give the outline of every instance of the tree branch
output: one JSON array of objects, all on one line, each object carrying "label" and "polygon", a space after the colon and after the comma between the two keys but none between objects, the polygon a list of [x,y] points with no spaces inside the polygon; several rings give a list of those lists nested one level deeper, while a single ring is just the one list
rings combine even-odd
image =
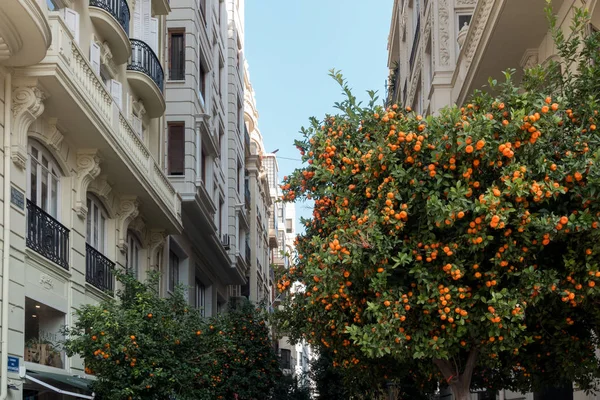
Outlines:
[{"label": "tree branch", "polygon": [[458,380],[458,372],[453,368],[452,364],[449,360],[433,359],[434,363],[439,369],[442,373],[448,384],[452,384],[454,382]]},{"label": "tree branch", "polygon": [[461,379],[467,388],[470,387],[471,377],[472,379],[472,374],[476,364],[478,355],[480,350],[476,347],[472,348],[469,354],[465,368],[461,375]]}]

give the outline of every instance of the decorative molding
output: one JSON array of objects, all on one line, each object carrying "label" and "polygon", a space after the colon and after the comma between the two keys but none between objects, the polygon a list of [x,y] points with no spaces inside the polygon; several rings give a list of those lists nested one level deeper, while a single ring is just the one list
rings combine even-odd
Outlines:
[{"label": "decorative molding", "polygon": [[58,118],[48,118],[48,129],[44,131],[44,138],[45,144],[49,146],[52,149],[58,154],[60,154],[60,150],[62,142],[64,138],[63,134],[60,131],[57,126]]},{"label": "decorative molding", "polygon": [[462,27],[461,27],[459,32],[457,36],[457,42],[459,46],[459,49],[462,49],[468,33],[469,26],[466,22],[465,25]]},{"label": "decorative molding", "polygon": [[458,7],[463,6],[472,6],[476,5],[477,1],[478,0],[457,0],[457,5]]},{"label": "decorative molding", "polygon": [[145,221],[142,217],[138,215],[134,220],[129,223],[129,225],[128,229],[135,232],[140,238],[146,237],[145,236],[146,225]]},{"label": "decorative molding", "polygon": [[77,166],[75,211],[81,219],[85,219],[87,215],[87,191],[90,184],[100,173],[100,166],[101,158],[100,158],[98,149],[89,149],[85,150],[81,150],[77,152]]},{"label": "decorative molding", "polygon": [[100,198],[106,203],[110,203],[109,196],[112,190],[112,186],[108,182],[107,175],[100,175],[92,181],[88,187],[88,191],[92,191]]},{"label": "decorative molding", "polygon": [[39,283],[41,286],[48,290],[50,290],[54,288],[54,283],[53,278],[45,274],[41,274],[40,276]]},{"label": "decorative molding", "polygon": [[121,198],[119,211],[117,217],[117,226],[119,230],[117,245],[123,254],[127,252],[127,231],[129,224],[139,215],[139,206],[140,204],[136,196],[125,196]]},{"label": "decorative molding", "polygon": [[99,45],[101,53],[101,64],[103,64],[111,77],[113,79],[117,77],[118,73],[118,68],[113,59],[112,50],[111,52],[110,45],[106,41],[102,43],[98,40],[95,41]]},{"label": "decorative molding", "polygon": [[10,58],[12,54],[12,52],[8,45],[9,44],[5,42],[4,38],[0,36],[0,62],[4,61]]},{"label": "decorative molding", "polygon": [[521,59],[520,64],[523,69],[528,69],[536,66],[539,62],[539,55],[538,50],[539,49],[536,48],[532,49],[527,49],[524,53],[522,58]]},{"label": "decorative molding", "polygon": [[132,104],[132,108],[135,114],[137,114],[139,118],[143,118],[143,115],[147,114],[146,113],[146,109],[142,100],[140,99],[138,100],[134,100]]},{"label": "decorative molding", "polygon": [[449,34],[450,15],[447,0],[439,0],[438,9],[439,36],[440,44],[439,49],[440,57],[440,65],[447,66],[449,65],[450,57],[449,44],[450,32]]},{"label": "decorative molding", "polygon": [[469,67],[471,63],[476,50],[479,44],[491,13],[494,0],[479,0],[473,16],[471,22],[464,46],[464,50],[466,66]]},{"label": "decorative molding", "polygon": [[150,263],[150,267],[157,270],[159,266],[159,261],[158,257],[161,249],[163,248],[167,235],[165,230],[152,229],[147,231],[147,234],[145,240],[145,245],[149,250]]},{"label": "decorative molding", "polygon": [[14,121],[12,131],[13,137],[12,152],[11,156],[14,163],[21,169],[25,169],[27,160],[27,140],[29,127],[43,112],[45,107],[43,102],[47,97],[41,89],[37,85],[37,81],[33,81],[31,85],[21,86],[16,87],[13,91],[13,100],[12,109]]}]

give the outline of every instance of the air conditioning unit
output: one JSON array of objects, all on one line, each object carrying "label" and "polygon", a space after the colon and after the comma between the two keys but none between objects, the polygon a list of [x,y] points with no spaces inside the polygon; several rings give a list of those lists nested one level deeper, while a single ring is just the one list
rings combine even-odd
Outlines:
[{"label": "air conditioning unit", "polygon": [[222,245],[224,246],[225,250],[229,250],[230,248],[230,238],[228,234],[223,234],[221,240]]}]

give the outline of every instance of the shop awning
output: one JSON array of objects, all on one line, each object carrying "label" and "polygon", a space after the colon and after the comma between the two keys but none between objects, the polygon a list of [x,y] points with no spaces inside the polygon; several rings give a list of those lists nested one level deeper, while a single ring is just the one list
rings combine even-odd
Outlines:
[{"label": "shop awning", "polygon": [[33,383],[37,384],[58,393],[80,399],[94,399],[94,395],[91,391],[90,384],[93,381],[77,376],[28,370],[25,375],[26,379]]}]

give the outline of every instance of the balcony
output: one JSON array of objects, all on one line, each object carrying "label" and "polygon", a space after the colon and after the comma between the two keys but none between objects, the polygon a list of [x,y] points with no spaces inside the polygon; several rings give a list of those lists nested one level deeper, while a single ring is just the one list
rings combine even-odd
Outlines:
[{"label": "balcony", "polygon": [[171,11],[170,4],[170,0],[152,0],[152,7],[155,15],[166,15]]},{"label": "balcony", "polygon": [[131,86],[142,99],[143,97],[145,107],[148,114],[151,118],[156,118],[162,116],[166,110],[166,105],[163,93],[164,75],[162,67],[158,58],[149,45],[142,41],[137,39],[130,39],[131,47],[131,55],[130,60],[127,66],[127,78]]},{"label": "balcony", "polygon": [[29,200],[27,200],[27,231],[26,246],[48,259],[59,265],[65,269],[69,269],[68,261],[69,255],[69,230],[48,214]]},{"label": "balcony", "polygon": [[[457,64],[452,81],[454,85],[451,101],[461,104],[476,90],[487,84],[489,78],[504,80],[503,71],[509,68],[516,68],[516,72],[512,78],[516,83],[522,79],[523,70],[519,66],[524,64],[530,54],[533,58],[533,65],[546,60],[538,59],[535,53],[540,47],[548,34],[548,23],[544,12],[545,0],[534,0],[523,2],[516,2],[497,0],[477,2],[466,37],[457,60]],[[563,0],[552,0],[553,11],[562,15],[564,5],[568,9],[571,3]],[[565,19],[567,26],[571,21],[567,13]]]},{"label": "balcony", "polygon": [[2,16],[0,39],[0,64],[8,66],[29,66],[37,63],[45,57],[52,40],[51,32],[47,17],[47,6],[45,0],[0,0],[0,16]]},{"label": "balcony", "polygon": [[98,75],[94,71],[85,53],[75,41],[71,32],[58,12],[48,15],[52,32],[52,43],[45,58],[36,66],[35,78],[47,97],[44,103],[46,114],[57,118],[61,126],[70,127],[60,132],[74,149],[97,149],[102,156],[101,173],[109,177],[113,191],[137,197],[141,204],[140,213],[151,217],[147,222],[149,229],[164,229],[170,234],[182,231],[181,208],[181,199],[157,162],[154,155],[135,131],[127,117],[120,109]]},{"label": "balcony", "polygon": [[86,243],[86,281],[98,289],[104,292],[112,292],[114,283],[112,270],[116,264],[114,263],[90,245]]},{"label": "balcony", "polygon": [[89,11],[92,21],[100,34],[110,45],[114,62],[118,65],[122,64],[127,61],[131,54],[131,46],[129,40],[130,11],[126,0],[89,0]]}]

